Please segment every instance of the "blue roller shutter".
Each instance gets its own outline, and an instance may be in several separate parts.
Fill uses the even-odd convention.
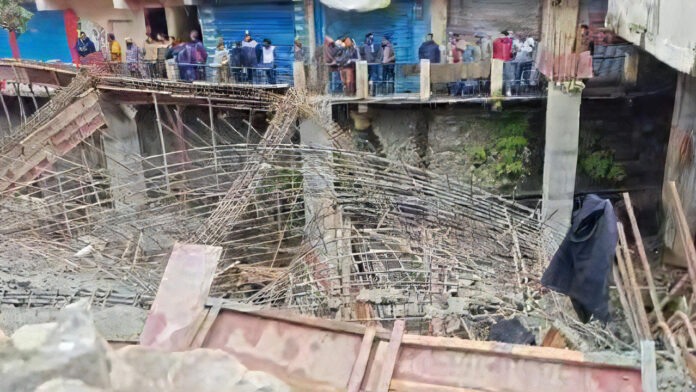
[[[22,6],[35,14],[28,23],[26,32],[18,36],[18,43],[20,54],[23,59],[37,60],[39,61],[58,60],[69,63],[72,62],[69,45],[67,41],[64,20],[63,11],[37,11],[35,3],[27,3]],[[0,57],[12,57],[8,34],[6,30],[0,28]]]
[[[323,34],[317,44],[323,43],[323,37],[327,35],[334,38],[347,35],[353,38],[361,45],[367,33],[374,32],[376,40],[381,40],[382,36],[386,35],[390,37],[395,50],[397,64],[418,64],[418,48],[429,31],[430,27],[430,0],[392,0],[390,6],[383,9],[367,12],[348,12],[336,10],[322,5],[317,18],[318,22],[323,24],[321,30]],[[397,92],[418,91],[419,77],[411,72],[407,75],[399,73],[407,68],[397,67]],[[418,12],[417,7],[422,4],[422,11]],[[318,2],[314,2],[316,7]]]
[[[217,1],[198,6],[201,26],[205,45],[209,52],[213,53],[218,37],[223,37],[226,43],[242,40],[247,29],[254,39],[260,44],[264,38],[270,39],[276,48],[276,64],[279,81],[292,81],[293,46],[295,35],[294,7],[292,1],[243,0],[241,1]]]

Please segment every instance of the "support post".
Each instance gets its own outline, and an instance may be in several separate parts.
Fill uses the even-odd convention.
[[[214,113],[210,98],[208,98],[209,114],[210,125],[212,146],[213,152],[213,159],[215,174],[216,184],[219,188],[218,160],[217,155],[217,144],[215,127],[214,118]]]
[[[564,234],[570,226],[573,203],[578,153],[579,130],[581,97],[581,91],[563,91],[560,87],[556,87],[553,82],[549,82],[546,115],[546,136],[543,178],[543,216],[554,231]]]
[[[9,135],[12,131],[13,126],[11,120],[8,109],[5,102],[4,97],[1,91],[0,92],[0,102],[2,105],[8,124],[9,128],[8,129],[8,133]]]
[[[503,84],[503,73],[504,61],[499,59],[491,59],[490,87],[491,92],[491,96],[502,96]]]
[[[295,61],[293,64],[293,75],[294,85],[295,89],[300,90],[305,90],[307,86],[305,71],[304,62],[300,61]]]
[[[641,375],[643,391],[646,392],[657,392],[656,360],[655,351],[655,343],[651,340],[644,340],[640,342],[641,350]]]
[[[369,94],[368,68],[367,61],[358,61],[356,65],[356,97],[362,99],[366,99]]]
[[[161,121],[156,94],[152,93],[155,109],[159,135],[161,146],[163,161],[165,179],[166,189],[169,194],[171,191],[169,176],[168,162],[167,161],[166,150]]]
[[[430,72],[430,61],[426,59],[422,59],[420,62],[420,100],[424,102],[429,100],[431,95]]]

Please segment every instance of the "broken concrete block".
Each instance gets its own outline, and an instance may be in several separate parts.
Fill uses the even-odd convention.
[[[86,300],[65,307],[59,315],[56,323],[33,328],[20,328],[12,337],[13,344],[4,346],[0,352],[0,391],[28,392],[55,378],[78,379],[90,386],[106,389],[110,386],[106,353],[108,349],[107,343],[96,334]]]
[[[173,351],[184,350],[188,348],[197,331],[213,279],[217,264],[222,252],[222,247],[189,244],[175,243],[154,302],[140,337],[141,345]]]
[[[34,392],[107,392],[106,389],[91,387],[80,380],[72,379],[57,378],[40,385]]]
[[[58,326],[56,322],[26,325],[19,328],[11,337],[12,343],[17,350],[24,351],[39,350],[46,342],[50,333]]]
[[[280,392],[291,391],[287,385],[272,375],[261,372],[250,372],[244,365],[231,355],[221,350],[211,349],[198,349],[190,351],[173,353],[140,346],[129,346],[111,353],[112,369],[111,375],[112,389],[116,392],[157,392],[161,391],[182,392],[194,391],[201,392],[233,391],[238,392]]]

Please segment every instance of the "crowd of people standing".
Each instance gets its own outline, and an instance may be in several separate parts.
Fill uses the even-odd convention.
[[[395,66],[396,59],[393,46],[388,36],[383,36],[380,43],[375,42],[374,33],[367,33],[363,44],[358,46],[354,39],[346,36],[335,40],[328,36],[325,37],[323,52],[323,61],[329,68],[331,91],[335,92],[338,85],[336,75],[339,76],[343,91],[347,95],[354,95],[356,88],[355,70],[357,61],[364,60],[368,63],[369,82],[372,90],[380,86],[388,93],[394,89]]]

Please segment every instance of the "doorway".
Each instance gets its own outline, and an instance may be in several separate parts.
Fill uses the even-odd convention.
[[[163,34],[165,37],[169,35],[165,10],[164,8],[145,8],[144,12],[146,28],[146,34],[154,39],[159,34]]]

